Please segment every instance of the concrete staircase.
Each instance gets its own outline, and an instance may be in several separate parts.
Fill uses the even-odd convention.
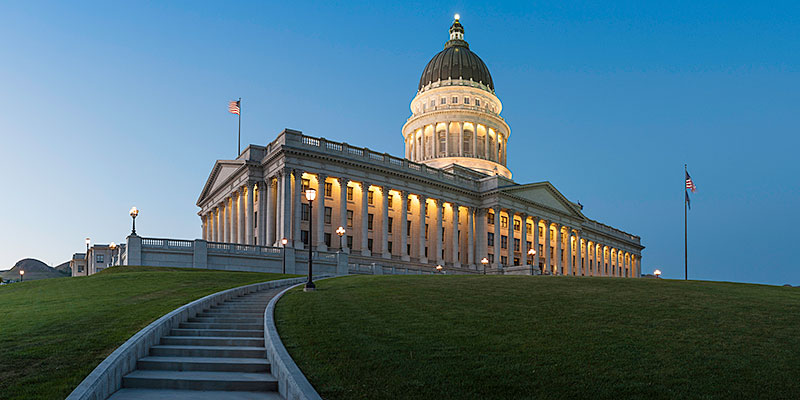
[[[170,332],[169,336],[162,337],[160,344],[152,347],[148,356],[137,361],[137,369],[123,377],[123,388],[112,395],[109,399],[116,400],[143,399],[282,399],[277,392],[277,381],[270,373],[270,366],[265,357],[263,313],[269,301],[281,289],[274,289],[235,298],[205,310]]]

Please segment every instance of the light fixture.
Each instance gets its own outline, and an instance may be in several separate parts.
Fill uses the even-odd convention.
[[[308,201],[314,201],[316,196],[316,190],[314,189],[307,189],[305,192],[305,196]]]
[[[282,238],[281,240],[281,244],[284,246],[286,246],[288,243],[288,239],[286,238]]]
[[[660,278],[660,275],[663,273],[658,269],[657,268],[654,272],[654,274],[656,278]]]
[[[20,270],[19,272],[20,276],[20,281],[23,281],[24,280],[24,276],[25,272],[24,270]]]
[[[136,236],[135,225],[135,220],[139,213],[139,211],[135,206],[130,209],[129,213],[132,218],[132,229],[131,236]]]
[[[313,259],[312,247],[313,239],[313,202],[316,196],[316,190],[310,188],[305,191],[305,196],[309,203],[309,220],[308,243],[308,278],[304,288],[306,292],[315,290],[315,285],[312,279]]]

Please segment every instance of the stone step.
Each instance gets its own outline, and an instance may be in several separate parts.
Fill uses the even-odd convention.
[[[204,312],[218,312],[222,311],[229,312],[227,311],[255,312],[259,312],[263,313],[266,308],[266,305],[260,305],[258,306],[223,306],[215,307],[213,306],[203,311]]]
[[[179,324],[179,328],[194,329],[220,329],[243,330],[263,330],[263,323],[218,323],[196,322],[183,322]]]
[[[175,328],[170,331],[170,336],[207,336],[230,337],[240,337],[259,338],[263,339],[264,334],[262,325],[262,329],[256,330],[245,330],[223,329],[193,329]]]
[[[195,317],[189,318],[187,322],[219,323],[248,324],[256,324],[263,323],[263,317],[256,317],[254,318],[230,316],[228,317]]]
[[[264,310],[258,311],[248,311],[226,310],[213,310],[211,311],[206,311],[196,314],[195,317],[202,318],[217,318],[221,317],[242,318],[263,318]]]
[[[108,400],[211,400],[284,400],[277,392],[213,391],[180,390],[164,389],[141,389],[123,388],[112,395]]]
[[[156,345],[151,347],[150,352],[150,356],[196,357],[218,357],[235,358],[239,357],[244,358],[266,358],[266,350],[263,346],[213,346],[179,345]]]
[[[161,344],[166,345],[180,345],[203,346],[234,346],[257,347],[264,345],[264,338],[228,337],[194,336],[166,336],[161,338]]]
[[[137,369],[144,370],[162,370],[185,371],[206,371],[229,372],[270,372],[270,364],[266,359],[256,358],[235,358],[213,357],[179,357],[147,356],[137,361]]]
[[[169,371],[147,370],[136,370],[123,377],[123,387],[128,388],[172,389],[187,390],[249,391],[277,391],[277,380],[271,375],[267,373],[215,372],[201,371]]]

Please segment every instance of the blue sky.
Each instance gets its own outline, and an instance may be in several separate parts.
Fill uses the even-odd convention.
[[[583,203],[585,215],[643,237],[645,272],[659,267],[667,278],[683,277],[683,163],[687,163],[698,188],[689,216],[690,278],[800,285],[800,264],[794,256],[800,182],[796,152],[800,139],[800,2],[554,2],[318,2],[79,2],[0,2],[0,164],[3,192],[0,198],[0,270],[22,258],[34,256],[54,266],[82,250],[85,236],[102,243],[123,241],[131,223],[126,211],[134,204],[141,209],[136,228],[145,236],[195,238],[201,233],[195,202],[215,160],[235,157],[237,119],[226,111],[226,101],[243,97],[242,143],[266,144],[285,127],[402,156],[401,130],[426,61],[442,49],[453,13],[460,12],[470,46],[488,64],[504,107],[503,115],[512,128],[509,165],[517,182],[550,181],[570,199]]]

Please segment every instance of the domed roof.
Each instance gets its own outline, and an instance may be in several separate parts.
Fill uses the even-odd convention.
[[[463,40],[463,28],[457,18],[450,29],[450,40],[445,44],[445,48],[431,59],[423,71],[419,84],[418,90],[422,90],[426,85],[440,80],[457,79],[470,80],[484,84],[492,91],[494,91],[493,81],[489,71],[485,64],[475,53],[470,50],[467,42]]]

